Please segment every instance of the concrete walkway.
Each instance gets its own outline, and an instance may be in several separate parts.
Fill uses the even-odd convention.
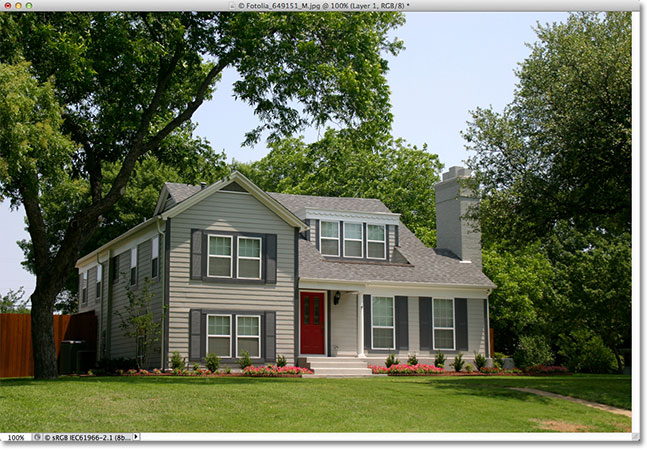
[[[587,406],[610,412],[616,414],[623,415],[630,418],[632,417],[632,411],[611,406],[580,399],[572,397],[557,394],[545,391],[529,388],[519,388],[511,387],[508,389],[530,393],[546,397],[562,399]]]

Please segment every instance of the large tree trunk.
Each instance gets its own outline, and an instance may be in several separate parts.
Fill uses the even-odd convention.
[[[31,297],[32,308],[31,313],[31,328],[34,366],[34,377],[37,379],[56,379],[58,376],[58,372],[54,336],[54,328],[53,311],[55,302],[56,294],[48,294],[47,291],[37,287]]]

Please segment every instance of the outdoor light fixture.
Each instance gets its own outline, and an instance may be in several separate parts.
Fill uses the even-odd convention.
[[[339,291],[337,291],[334,296],[334,305],[337,305],[339,303],[341,295]]]

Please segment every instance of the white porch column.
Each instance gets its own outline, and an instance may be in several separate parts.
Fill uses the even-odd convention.
[[[364,306],[363,302],[364,296],[361,290],[357,295],[357,327],[358,333],[357,342],[358,348],[357,352],[357,356],[361,358],[365,357],[364,350]]]

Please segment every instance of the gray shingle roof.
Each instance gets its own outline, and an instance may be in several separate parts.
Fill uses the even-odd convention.
[[[299,210],[305,208],[316,208],[334,210],[365,212],[372,212],[389,213],[391,212],[380,200],[367,198],[333,197],[314,196],[276,193],[269,192],[268,194],[277,200],[294,213]]]
[[[174,183],[166,182],[165,185],[169,193],[170,197],[170,201],[167,201],[164,210],[168,210],[171,207],[185,200],[195,194],[201,190],[201,186],[197,186],[179,183]]]

